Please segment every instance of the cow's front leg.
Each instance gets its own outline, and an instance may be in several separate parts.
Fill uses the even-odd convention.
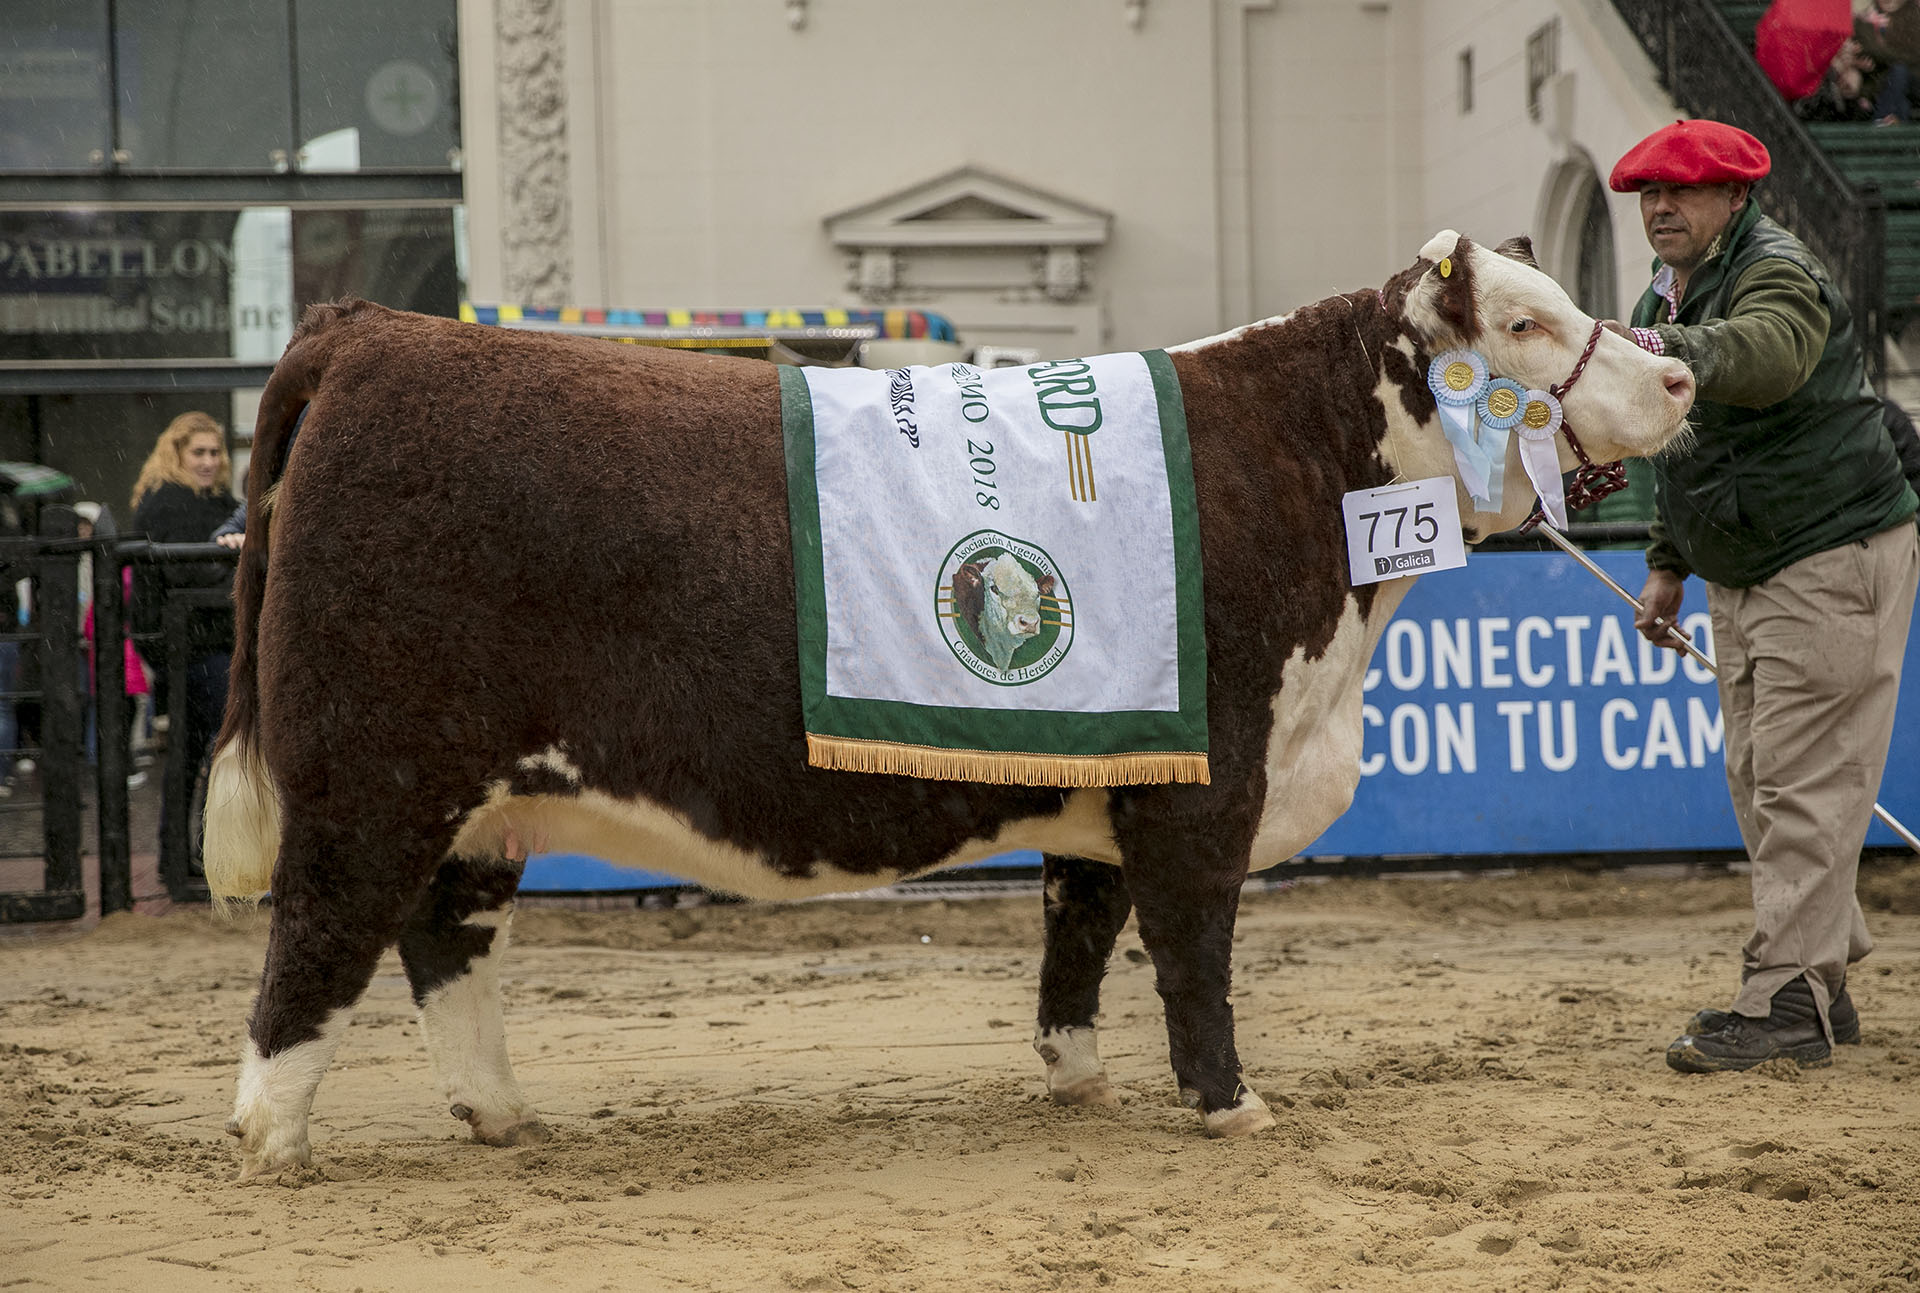
[[[1040,975],[1038,1019],[1034,1047],[1046,1064],[1048,1090],[1055,1102],[1068,1105],[1111,1105],[1117,1102],[1098,1054],[1095,1025],[1101,982],[1115,941],[1132,905],[1120,868],[1076,857],[1044,856],[1045,949]]]
[[[1130,829],[1121,837],[1125,872],[1143,942],[1155,965],[1157,988],[1165,1007],[1172,1063],[1182,1101],[1199,1112],[1210,1137],[1247,1135],[1275,1124],[1265,1103],[1244,1082],[1235,1045],[1233,1017],[1229,1001],[1231,944],[1241,886],[1246,874],[1246,852],[1231,847],[1230,830],[1219,821],[1182,823],[1178,814],[1131,813]]]
[[[427,895],[400,934],[399,951],[410,982],[432,1068],[453,1116],[470,1124],[475,1140],[498,1147],[544,1142],[550,1134],[520,1090],[507,1056],[499,982],[499,961],[505,949],[521,865],[504,859],[480,860],[449,858],[441,865]]]

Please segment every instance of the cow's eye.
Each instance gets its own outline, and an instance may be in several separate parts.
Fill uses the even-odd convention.
[[[1535,330],[1538,326],[1533,320],[1526,318],[1515,319],[1509,326],[1510,333],[1519,334]]]

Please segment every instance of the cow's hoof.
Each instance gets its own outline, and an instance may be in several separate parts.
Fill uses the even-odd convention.
[[[1230,1138],[1250,1135],[1275,1126],[1276,1120],[1260,1096],[1243,1089],[1240,1099],[1235,1105],[1203,1115],[1206,1134],[1214,1138]]]
[[[551,1130],[537,1118],[529,1118],[512,1124],[496,1131],[475,1124],[473,1131],[474,1139],[480,1143],[496,1147],[511,1147],[537,1145],[550,1141],[552,1134]]]
[[[1057,1086],[1050,1086],[1050,1096],[1054,1103],[1064,1106],[1114,1107],[1120,1104],[1118,1095],[1109,1083],[1104,1074],[1097,1074]]]
[[[239,1141],[240,1161],[239,1181],[252,1181],[281,1172],[286,1169],[305,1167],[311,1162],[310,1144],[305,1121],[284,1120],[276,1124],[257,1107],[236,1114],[227,1121],[224,1130]]]
[[[1066,1106],[1114,1106],[1120,1101],[1109,1084],[1098,1054],[1096,1030],[1087,1027],[1040,1031],[1036,1036],[1033,1047],[1045,1063],[1049,1094],[1055,1103]]]
[[[244,1183],[260,1183],[285,1171],[309,1166],[311,1160],[310,1148],[304,1137],[298,1143],[274,1146],[257,1143],[260,1139],[241,1133],[241,1164],[238,1180]]]

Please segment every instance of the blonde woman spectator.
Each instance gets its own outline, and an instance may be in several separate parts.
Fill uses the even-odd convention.
[[[237,505],[230,492],[231,466],[221,425],[203,411],[178,415],[161,434],[143,467],[132,494],[133,531],[157,543],[206,543]],[[168,740],[183,740],[190,785],[196,777],[224,712],[232,637],[231,609],[224,606],[194,609],[189,620],[187,669],[182,694],[169,709],[174,716]],[[133,587],[132,617],[137,645],[154,678],[156,701],[168,695],[166,646],[161,637],[166,594],[172,588],[230,588],[233,571],[228,561],[136,565]],[[162,840],[171,806],[162,801]]]

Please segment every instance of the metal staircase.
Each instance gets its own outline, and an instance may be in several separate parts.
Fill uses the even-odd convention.
[[[1763,209],[1802,239],[1828,268],[1847,295],[1861,336],[1872,381],[1885,386],[1885,337],[1920,316],[1920,125],[1877,128],[1866,123],[1804,124],[1797,119],[1752,58],[1753,30],[1768,3],[1758,0],[1612,0],[1615,7],[1653,61],[1667,91],[1686,113],[1736,124],[1761,139],[1773,157],[1773,173],[1755,192]]]

